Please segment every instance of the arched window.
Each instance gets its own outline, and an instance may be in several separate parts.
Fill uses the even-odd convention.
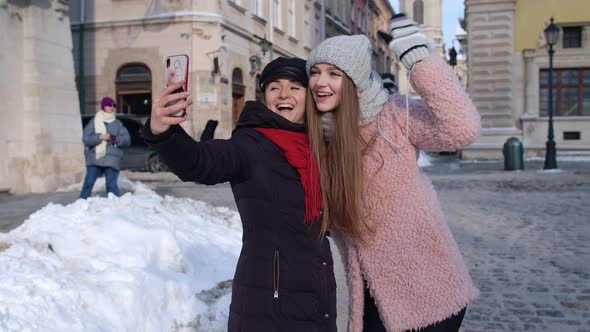
[[[131,81],[143,81],[151,79],[151,75],[150,71],[146,66],[142,65],[126,65],[120,69],[118,75],[118,79],[122,80]]]
[[[413,19],[419,24],[424,24],[424,5],[422,0],[415,0],[413,4]]]
[[[151,71],[146,65],[138,63],[124,64],[117,72],[116,85],[116,90],[117,94],[116,98],[118,106],[117,112],[144,116],[149,115],[151,110]]]
[[[233,123],[236,124],[245,102],[245,87],[243,84],[243,79],[242,70],[239,68],[234,68],[232,72],[232,115]]]
[[[257,76],[256,74],[255,84],[256,82],[255,91],[255,100],[259,102],[264,102],[264,94],[262,90],[261,92],[260,85],[260,79],[261,75],[259,73]]]
[[[236,84],[243,85],[243,78],[242,72],[240,68],[234,68],[234,70],[232,72],[232,84]]]

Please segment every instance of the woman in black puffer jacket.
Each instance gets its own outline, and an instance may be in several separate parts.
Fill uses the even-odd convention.
[[[230,139],[195,142],[178,124],[186,119],[169,116],[189,106],[190,101],[164,107],[170,103],[188,97],[187,93],[169,94],[183,83],[173,85],[163,90],[153,103],[152,114],[144,130],[147,142],[156,149],[162,159],[176,175],[184,181],[192,181],[210,185],[230,181],[243,226],[243,245],[234,277],[228,331],[308,331],[336,331],[336,287],[329,243],[321,230],[322,204],[317,168],[309,147],[304,120],[307,79],[304,60],[279,58],[266,65],[261,76],[261,89],[264,93],[265,103],[247,102]]]

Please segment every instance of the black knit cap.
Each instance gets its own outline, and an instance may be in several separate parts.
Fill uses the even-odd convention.
[[[259,84],[260,90],[264,92],[265,86],[274,80],[283,77],[301,83],[307,88],[308,80],[305,64],[306,65],[305,60],[298,58],[289,58],[279,57],[265,66],[260,77]]]

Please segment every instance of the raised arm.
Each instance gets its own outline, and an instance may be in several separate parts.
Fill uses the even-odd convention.
[[[473,142],[478,136],[480,132],[480,117],[474,105],[453,71],[446,63],[443,58],[437,55],[431,55],[422,61],[415,64],[410,72],[410,80],[415,90],[423,100],[409,99],[409,139],[411,143],[420,149],[424,149],[432,151],[449,151],[458,149]],[[406,103],[405,96],[397,95],[394,99],[396,113],[395,117],[402,130],[406,130],[405,121],[406,116],[405,111]]]
[[[172,94],[173,91],[181,86],[183,82],[170,85],[159,93],[153,102],[151,115],[144,127],[143,134],[147,143],[157,151],[162,161],[183,181],[192,181],[207,184],[214,184],[240,178],[249,172],[249,165],[246,152],[240,148],[240,142],[247,141],[247,137],[233,137],[229,140],[212,140],[205,142],[197,142],[185,132],[179,124],[186,120],[186,115],[179,117],[171,115],[188,108],[192,102],[184,99],[191,94],[184,92]]]
[[[390,36],[380,32],[380,36],[384,39],[403,65],[408,69],[412,85],[422,100],[411,99],[405,96],[397,95],[393,97],[395,120],[403,132],[408,135],[410,142],[418,148],[435,151],[455,150],[474,141],[479,134],[480,128],[480,118],[473,104],[453,71],[437,53],[433,40],[421,33],[418,25],[404,14],[400,13],[393,16],[389,22]]]
[[[240,141],[251,139],[247,137],[233,137],[228,140],[211,140],[204,142],[197,142],[178,125],[173,125],[165,132],[160,135],[153,135],[150,130],[149,119],[144,128],[144,136],[148,144],[157,151],[161,159],[181,180],[201,183],[210,185],[243,178],[248,174],[249,170],[248,156],[244,150],[240,148]]]

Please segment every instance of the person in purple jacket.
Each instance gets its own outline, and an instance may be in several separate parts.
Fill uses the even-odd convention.
[[[230,181],[243,227],[242,248],[233,281],[228,327],[228,331],[336,331],[336,286],[329,242],[321,232],[322,200],[316,164],[310,149],[304,120],[307,79],[304,60],[294,58],[290,59],[279,57],[264,67],[260,80],[260,88],[264,95],[264,103],[251,101],[247,102],[229,139],[213,139],[198,143],[178,125],[187,119],[170,115],[191,105],[191,101],[181,101],[191,94],[185,92],[170,94],[183,83],[171,85],[154,98],[150,119],[146,123],[144,133],[146,140],[158,153],[161,158],[180,179],[211,185]]]

